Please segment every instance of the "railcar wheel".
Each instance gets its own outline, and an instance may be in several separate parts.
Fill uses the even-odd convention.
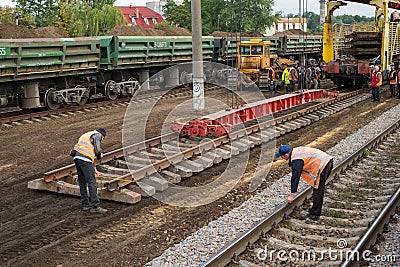
[[[89,90],[86,90],[86,88],[82,86],[80,86],[78,87],[83,89],[81,90],[85,90],[78,104],[78,105],[82,105],[86,104],[86,103],[89,98]]]
[[[135,78],[131,77],[127,80],[130,81],[134,81],[138,83],[135,83],[135,86],[133,88],[131,93],[129,93],[129,96],[132,97],[136,94],[140,86],[139,87],[139,82],[136,81],[138,80]]]
[[[52,88],[51,88],[46,91],[44,99],[44,103],[47,109],[52,110],[58,109],[60,107],[60,103],[58,102],[56,96],[55,98],[56,89]]]
[[[82,105],[86,104],[89,97],[85,94],[86,95],[82,96],[80,102],[77,104],[81,106]]]
[[[105,94],[108,100],[113,100],[117,99],[119,91],[119,87],[117,83],[115,81],[111,80],[108,80],[105,86]]]

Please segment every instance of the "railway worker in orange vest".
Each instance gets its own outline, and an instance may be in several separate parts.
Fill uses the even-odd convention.
[[[381,99],[380,94],[380,87],[382,84],[382,75],[380,71],[379,70],[379,66],[375,66],[375,68],[372,74],[372,78],[371,83],[373,100],[374,102],[378,102],[379,103]]]
[[[390,64],[389,80],[390,86],[390,97],[395,97],[396,95],[397,76],[397,71],[395,70],[395,66],[392,62],[392,64]]]
[[[107,212],[107,210],[99,206],[100,202],[97,193],[97,185],[95,177],[95,173],[98,174],[94,164],[95,158],[100,160],[102,156],[101,142],[106,137],[106,131],[102,127],[94,131],[89,131],[81,136],[71,152],[77,170],[82,206],[82,210],[87,211],[101,213]],[[87,187],[90,191],[88,196]]]
[[[325,184],[330,174],[333,167],[333,158],[325,152],[314,148],[304,147],[298,147],[291,149],[290,145],[280,146],[279,150],[276,154],[276,157],[280,157],[289,161],[289,165],[292,169],[291,186],[291,193],[287,200],[288,204],[293,202],[299,183],[300,177],[311,186],[313,187],[313,204],[308,213],[299,218],[303,220],[308,219],[317,220],[321,214],[325,188]]]

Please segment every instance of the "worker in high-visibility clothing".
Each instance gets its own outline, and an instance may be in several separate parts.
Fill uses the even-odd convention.
[[[286,67],[285,68],[282,74],[282,81],[284,81],[284,85],[286,90],[286,93],[289,93],[290,83],[289,75],[290,73],[288,66],[285,64],[281,64]]]
[[[89,131],[81,136],[71,152],[77,170],[79,187],[81,196],[82,208],[85,211],[89,211],[95,213],[105,213],[107,210],[99,206],[100,202],[97,193],[97,186],[95,174],[98,174],[94,164],[96,158],[101,161],[102,155],[101,143],[107,134],[104,128],[100,128],[94,131]],[[89,196],[87,190],[89,188]]]
[[[382,74],[380,71],[380,70],[379,66],[375,66],[375,68],[372,74],[371,84],[372,90],[373,101],[376,102],[380,103],[381,98],[380,91],[380,86],[382,85],[382,81],[383,79]]]
[[[276,157],[280,157],[289,161],[289,165],[292,169],[291,186],[291,193],[287,200],[288,203],[292,203],[295,197],[298,187],[300,177],[311,186],[313,187],[313,204],[308,213],[301,216],[300,219],[303,220],[309,219],[316,220],[320,217],[322,208],[326,181],[330,174],[333,167],[333,157],[318,149],[306,147],[298,147],[291,149],[290,145],[280,146],[279,151],[276,153]]]

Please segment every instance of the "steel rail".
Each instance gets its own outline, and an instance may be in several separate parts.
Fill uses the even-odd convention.
[[[292,213],[294,209],[302,205],[306,199],[310,198],[312,194],[312,187],[307,187],[297,194],[294,200],[291,204],[283,203],[277,207],[278,208],[265,218],[252,227],[239,237],[218,252],[206,262],[201,265],[203,267],[220,266],[224,266],[229,263],[244,251],[245,251],[248,246],[256,242],[261,237],[275,226],[282,220]],[[371,149],[376,146],[390,134],[400,126],[400,119],[388,127],[383,131],[350,155],[333,168],[330,177],[327,181],[328,183],[338,174],[363,156],[366,149]],[[364,241],[360,248],[366,247],[370,244],[368,241]],[[375,221],[374,224],[377,229],[379,221]]]
[[[340,266],[344,267],[355,266],[360,266],[360,259],[363,259],[359,255],[364,255],[364,251],[370,248],[376,241],[378,237],[379,233],[381,233],[386,224],[389,222],[391,215],[395,214],[396,210],[400,203],[400,186],[396,192],[391,198],[382,211],[372,224],[353,250],[351,254],[347,257],[346,261]]]
[[[165,135],[152,138],[139,143],[134,144],[126,147],[117,149],[106,153],[104,153],[103,157],[100,163],[105,163],[110,161],[124,156],[124,149],[128,152],[133,153],[138,151],[156,146],[161,144],[161,140],[169,141],[173,139],[175,135],[174,133],[170,133]],[[75,170],[75,164],[72,164],[44,173],[44,181],[49,182],[61,179],[65,177],[73,174]]]
[[[16,122],[24,120],[28,120],[30,119],[53,115],[58,115],[63,114],[69,112],[74,112],[82,110],[101,107],[130,101],[132,98],[126,97],[124,98],[119,98],[114,100],[100,101],[79,106],[70,106],[65,108],[53,110],[49,110],[30,113],[22,114],[20,115],[0,117],[0,124]],[[191,92],[186,89],[184,90],[177,90],[173,91],[167,90],[142,94],[135,96],[135,100],[141,100],[153,97],[174,94],[179,94],[185,92]],[[2,116],[7,115],[5,112]],[[206,88],[209,90],[211,88]],[[13,111],[9,113],[14,113]]]
[[[241,137],[255,133],[280,123],[293,119],[295,119],[303,115],[337,102],[343,100],[347,99],[360,93],[362,91],[357,91],[344,95],[334,99],[331,99],[299,111],[294,112],[272,120],[268,120],[230,133],[229,135],[221,136],[187,149],[174,155],[169,156],[144,167],[122,176],[103,183],[106,189],[112,191],[123,187],[135,181],[141,180],[149,175],[156,173],[173,165],[181,162],[185,159],[193,157],[202,153],[203,152],[227,143],[231,140],[235,140]]]
[[[9,116],[1,118],[0,117],[0,122],[1,124],[14,122],[36,118],[52,115],[57,115],[69,112],[73,112],[81,110],[100,107],[119,103],[129,101],[129,98],[120,98],[122,99],[111,100],[92,103],[87,104],[80,106],[73,106],[61,109],[43,111],[24,114],[13,116]]]
[[[150,148],[161,144],[161,140],[169,141],[174,137],[174,133],[168,134],[152,138],[139,143],[128,146],[124,148],[121,148],[105,153],[104,154],[102,159],[99,163],[106,163],[110,161],[124,156],[124,149],[129,153],[133,153],[138,151],[142,149]],[[69,164],[69,165],[44,173],[44,181],[49,182],[61,179],[65,177],[70,176],[74,173],[75,169],[75,164]],[[212,87],[206,89],[210,90],[215,89],[216,86]],[[150,94],[147,94],[142,97],[148,98]],[[173,94],[185,92],[184,91],[180,92],[175,92]],[[157,95],[150,95],[153,96],[159,96],[159,92]]]

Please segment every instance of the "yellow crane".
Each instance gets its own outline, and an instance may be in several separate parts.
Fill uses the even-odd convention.
[[[381,53],[380,52],[381,64],[381,70],[388,70],[388,65],[396,55],[400,55],[400,52],[397,52],[398,40],[398,31],[397,23],[395,24],[388,21],[388,14],[389,8],[400,9],[400,1],[396,0],[349,0],[346,2],[352,2],[376,6],[375,14],[376,26],[380,22],[383,24],[375,28],[382,32]],[[326,16],[324,24],[323,53],[323,61],[328,62],[334,60],[334,38],[332,22],[333,11],[348,4],[342,1],[328,0],[326,3]]]

